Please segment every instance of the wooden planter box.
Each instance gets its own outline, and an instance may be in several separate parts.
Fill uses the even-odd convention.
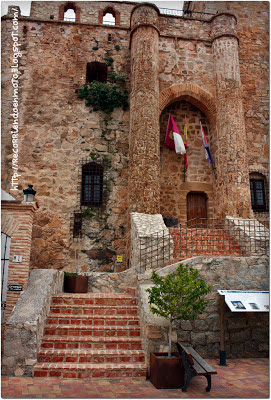
[[[167,353],[150,353],[150,379],[152,384],[158,389],[182,388],[184,386],[185,376],[185,371],[182,365],[182,360],[181,356],[177,353],[172,353],[171,358],[167,357]]]
[[[67,275],[65,276],[64,274],[64,292],[71,293],[87,293],[88,291],[88,278],[89,277],[85,276]]]

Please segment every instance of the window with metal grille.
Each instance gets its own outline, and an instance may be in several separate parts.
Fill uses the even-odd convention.
[[[82,165],[82,174],[81,197],[81,205],[84,206],[97,207],[102,206],[103,202],[103,166],[92,162]]]
[[[105,83],[107,80],[107,64],[99,62],[89,62],[87,63],[86,76],[86,81],[89,82],[96,81]]]
[[[253,211],[261,212],[262,211],[266,211],[265,189],[264,180],[265,179],[250,179],[250,180],[251,202]]]

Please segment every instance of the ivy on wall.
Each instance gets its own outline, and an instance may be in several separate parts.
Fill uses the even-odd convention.
[[[101,161],[105,168],[104,172],[103,189],[103,198],[107,200],[115,182],[114,178],[117,166],[114,168],[112,165],[111,153],[116,154],[117,150],[112,150],[112,145],[115,141],[118,128],[124,123],[121,121],[115,121],[111,115],[114,109],[120,107],[125,111],[129,106],[129,94],[126,88],[126,76],[121,72],[116,71],[113,67],[114,61],[110,51],[105,51],[104,60],[107,65],[107,82],[102,82],[95,80],[84,84],[78,91],[78,99],[85,99],[85,105],[90,108],[90,112],[95,111],[102,111],[106,114],[99,116],[101,129],[101,143],[105,145],[96,149],[95,145],[91,149],[83,149],[89,152],[89,157],[93,162],[97,162]],[[116,262],[116,252],[114,248],[113,241],[125,236],[125,227],[121,226],[118,230],[109,220],[112,210],[109,204],[104,207],[92,207],[81,211],[82,227],[84,234],[88,239],[88,244],[86,249],[80,251],[86,254],[86,262],[90,270],[101,267],[108,271],[112,271]],[[110,152],[105,150],[106,146],[111,141]],[[104,234],[108,229],[111,234]]]
[[[108,114],[110,114],[114,109],[121,106],[124,111],[128,109],[129,105],[129,95],[127,90],[125,87],[125,80],[126,78],[124,74],[113,70],[113,59],[107,51],[104,59],[109,68],[111,68],[108,74],[108,78],[106,83],[97,81],[93,81],[85,84],[79,90],[78,98],[85,99],[85,106],[90,107],[90,111],[98,111],[100,110]]]

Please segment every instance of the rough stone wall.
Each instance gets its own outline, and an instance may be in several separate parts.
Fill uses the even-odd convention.
[[[184,344],[191,345],[205,358],[219,358],[220,338],[220,296],[217,292],[218,289],[231,290],[269,290],[269,262],[267,256],[257,257],[215,257],[209,258],[197,257],[184,261],[183,264],[192,266],[198,269],[200,274],[212,287],[212,291],[208,296],[209,302],[206,310],[193,321],[182,321],[176,324],[173,334],[173,342],[178,339]],[[225,338],[227,358],[250,357],[267,357],[269,352],[268,347],[269,317],[268,313],[233,313],[225,306],[226,332]],[[148,298],[146,289],[151,286],[150,273],[138,276],[138,288],[141,310],[141,319],[145,350],[148,356],[150,352],[167,351],[168,344],[168,322],[163,318],[155,316],[149,311]],[[163,276],[176,270],[177,264],[156,271]]]
[[[169,229],[165,226],[162,215],[160,214],[149,215],[141,213],[131,213],[131,267],[135,267],[136,273],[143,273],[148,270],[159,267],[170,261],[174,246],[169,233]],[[155,266],[153,268],[152,262]]]
[[[118,109],[113,112],[109,121],[105,122],[105,114],[98,112],[90,113],[82,100],[78,99],[75,90],[85,82],[87,62],[94,61],[104,62],[107,49],[114,60],[114,68],[129,75],[129,36],[126,31],[117,31],[109,27],[100,29],[79,25],[37,22],[32,20],[19,21],[19,36],[25,39],[25,51],[27,55],[27,64],[21,77],[20,104],[19,161],[21,175],[19,189],[26,188],[28,183],[32,183],[37,191],[36,198],[39,202],[40,208],[34,223],[33,236],[33,250],[31,256],[31,265],[36,268],[63,268],[74,271],[74,252],[80,245],[73,243],[71,231],[73,212],[78,209],[80,193],[80,159],[91,161],[90,155],[99,155],[101,159],[106,160],[105,171],[107,178],[108,197],[106,207],[98,211],[98,217],[88,218],[88,231],[82,242],[78,251],[80,258],[80,269],[85,272],[92,269],[93,265],[112,270],[116,267],[116,254],[123,255],[123,264],[117,268],[125,268],[127,262],[126,251],[127,219],[127,175],[129,114]],[[6,19],[7,29],[3,38],[5,53],[11,52],[9,37],[10,33],[10,21]],[[11,168],[9,160],[4,171],[6,185],[10,178]],[[9,116],[11,103],[4,102],[5,114]],[[99,41],[99,50],[91,50],[96,44],[95,39]],[[10,153],[10,144],[8,140],[3,145]],[[97,231],[98,224],[100,237],[91,238]],[[8,123],[2,132],[8,136]],[[81,251],[96,251],[89,254]],[[107,41],[110,33],[112,41]]]
[[[172,17],[160,17],[160,24],[161,34],[159,44],[159,70],[160,68],[159,80],[160,92],[175,84],[190,83],[203,87],[210,93],[215,93],[214,72],[213,58],[210,37],[210,28],[209,24],[202,24],[202,22],[193,20],[187,21]]]
[[[79,3],[75,2],[80,8],[80,23],[95,24],[99,24],[99,12],[104,10],[108,7],[112,7],[114,11],[121,10],[120,15],[120,22],[118,25],[129,27],[130,25],[130,15],[133,8],[136,3],[133,4],[129,3],[122,2],[121,6],[117,3],[113,1],[99,2],[101,1],[91,1],[91,8],[88,1],[80,1]],[[30,16],[35,18],[44,19],[52,19],[51,16],[53,17],[53,20],[59,20],[59,9],[62,4],[66,4],[66,2],[57,1],[59,2],[50,1],[42,2],[36,1],[31,2],[31,12]]]
[[[37,361],[37,357],[40,346],[46,319],[49,313],[52,295],[60,293],[63,287],[63,272],[48,270],[33,270],[30,275],[26,289],[22,293],[14,309],[12,314],[7,321],[4,334],[4,349],[2,355],[2,374],[6,375],[25,376],[32,376],[33,367]]]
[[[189,9],[216,14],[216,12],[232,12],[236,15],[238,22],[237,21],[236,31],[239,38],[239,53],[240,75],[242,86],[242,95],[245,118],[246,133],[247,139],[247,152],[248,162],[250,166],[254,165],[258,169],[268,170],[269,158],[268,133],[269,129],[269,103],[268,99],[269,93],[269,3],[265,1],[258,2],[254,1],[248,2],[227,1],[221,2],[206,2],[199,1],[195,2],[190,2]],[[201,15],[192,14],[192,18],[210,19],[211,15]]]

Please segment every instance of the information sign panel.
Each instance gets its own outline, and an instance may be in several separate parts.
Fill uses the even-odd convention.
[[[227,290],[218,290],[218,293],[225,296],[225,301],[228,306],[232,312],[269,312],[269,291],[249,291]]]

